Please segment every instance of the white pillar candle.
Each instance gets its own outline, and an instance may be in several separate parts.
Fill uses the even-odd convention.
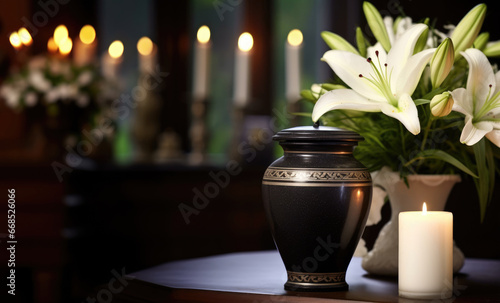
[[[115,79],[117,75],[117,67],[118,67],[115,59],[111,57],[108,53],[104,53],[101,57],[101,73],[105,79]]]
[[[141,74],[150,74],[154,72],[157,61],[157,46],[152,42],[150,38],[146,37],[143,37],[138,40],[137,47],[138,52],[139,72]]]
[[[97,43],[96,38],[96,33],[94,28],[90,25],[86,25],[81,29],[78,40],[76,38],[73,56],[74,63],[78,66],[82,66],[90,64],[94,61],[95,57]]]
[[[194,62],[193,83],[193,96],[195,101],[202,101],[208,97],[209,91],[209,65],[211,44],[210,43],[210,30],[206,25],[200,27],[197,33],[197,40],[195,44]]]
[[[244,32],[246,33],[241,34],[238,40],[238,49],[236,50],[235,63],[234,89],[233,99],[236,106],[241,108],[246,106],[249,100],[250,96],[250,66],[251,62],[250,53],[249,53],[253,46],[253,38],[251,34]]]
[[[102,73],[104,77],[111,80],[115,80],[118,76],[118,71],[122,61],[122,56],[124,51],[124,47],[122,41],[116,40],[110,44],[109,49],[108,47],[108,52],[103,54],[101,59],[101,63]]]
[[[303,36],[300,30],[294,29],[288,34],[287,41],[285,44],[285,61],[286,97],[289,103],[293,103],[297,102],[300,98],[300,78],[301,72],[300,61]]]
[[[451,212],[435,211],[427,211],[424,203],[423,211],[400,212],[399,217],[399,272],[398,276],[399,282],[399,296],[416,299],[444,299],[452,297],[453,279],[453,216]]]
[[[139,55],[139,70],[141,74],[153,74],[158,61],[157,57],[157,48],[156,44],[153,44],[153,47],[151,53],[147,55]]]

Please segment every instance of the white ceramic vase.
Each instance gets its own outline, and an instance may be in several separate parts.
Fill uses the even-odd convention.
[[[392,212],[390,221],[384,226],[380,232],[372,250],[367,253],[363,258],[362,263],[362,267],[371,274],[397,276],[398,274],[398,216],[401,211],[415,211],[422,210],[422,205],[425,201],[429,211],[443,211],[448,197],[454,184],[461,181],[460,176],[456,175],[412,175],[408,176],[409,188],[399,176],[399,173],[394,172],[387,168],[383,168],[376,176],[373,180],[373,184],[382,188],[386,191],[389,198]],[[453,255],[454,260],[453,265],[454,272],[458,272],[464,263],[464,255],[454,244]]]

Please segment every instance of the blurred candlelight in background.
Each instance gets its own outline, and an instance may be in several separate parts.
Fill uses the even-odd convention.
[[[251,62],[250,53],[254,42],[251,33],[246,32],[241,34],[238,40],[238,48],[236,51],[235,61],[234,89],[234,93],[233,97],[236,107],[245,107],[247,104],[250,97],[249,95],[250,91],[250,60]]]
[[[207,25],[203,25],[198,29],[197,36],[197,41],[195,45],[193,83],[193,96],[195,101],[197,100],[202,101],[208,97],[209,91],[209,73],[210,69],[209,67],[211,46],[210,41],[211,32]]]
[[[59,42],[59,51],[61,55],[66,56],[71,52],[73,45],[72,39],[69,37],[67,37],[65,38]]]
[[[9,41],[16,51],[15,58],[15,62],[14,66],[17,65],[22,65],[26,62],[28,58],[29,48],[33,41],[31,36],[29,32],[26,28],[22,27],[16,32],[12,32],[9,37]]]
[[[31,45],[33,41],[31,36],[29,32],[26,28],[23,27],[18,30],[18,34],[23,45],[28,46],[30,46]]]
[[[53,35],[55,44],[59,47],[60,47],[60,43],[65,39],[68,38],[69,34],[67,29],[66,26],[62,25],[60,25],[56,27],[56,28]]]
[[[102,69],[102,73],[105,78],[112,79],[116,79],[117,77],[119,67],[122,60],[122,55],[124,51],[124,46],[122,42],[118,40],[114,40],[110,45],[107,53],[103,54],[101,63]]]
[[[96,35],[95,29],[90,25],[86,25],[84,26],[83,26],[79,34],[79,37],[82,42],[87,45],[91,44],[95,41]]]
[[[118,40],[114,40],[110,45],[108,49],[109,54],[112,58],[117,59],[121,57],[124,51],[124,47],[122,42]]]
[[[75,47],[73,59],[77,66],[82,66],[90,64],[94,61],[95,57],[96,47],[97,43],[96,38],[96,32],[94,28],[90,25],[84,25],[80,31],[79,35],[79,39],[76,39],[75,43]]]
[[[50,37],[47,43],[47,49],[50,54],[54,54],[57,53],[58,49],[58,47],[53,37]]]
[[[138,40],[137,44],[137,48],[139,56],[139,70],[140,74],[144,74],[151,73],[154,69],[157,63],[157,48],[150,38],[147,37],[143,37]]]
[[[21,47],[22,43],[18,33],[16,32],[12,32],[9,38],[9,40],[12,46],[17,50]]]
[[[301,53],[303,38],[302,32],[298,29],[294,29],[289,32],[285,46],[285,61],[286,93],[286,97],[289,103],[293,103],[297,102],[300,98],[300,92],[301,86],[300,82],[301,68]]]

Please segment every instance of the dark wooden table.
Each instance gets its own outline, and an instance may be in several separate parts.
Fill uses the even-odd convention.
[[[168,263],[128,275],[124,289],[113,296],[113,302],[343,302],[347,301],[366,302],[500,302],[500,260],[467,259],[465,265],[454,281],[454,298],[446,300],[433,300],[429,301],[411,300],[398,297],[397,278],[384,278],[368,275],[361,267],[361,258],[353,258],[347,272],[346,279],[350,287],[349,291],[325,293],[303,293],[284,291],[283,286],[286,280],[286,272],[278,253],[274,251],[235,253]]]

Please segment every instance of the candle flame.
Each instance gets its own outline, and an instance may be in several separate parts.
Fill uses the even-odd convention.
[[[26,28],[23,27],[18,30],[18,34],[22,43],[27,46],[31,45],[33,40],[32,41],[32,37],[29,32]]]
[[[90,25],[84,25],[80,31],[79,36],[80,40],[85,44],[92,44],[94,41],[96,37],[96,32],[94,28]]]
[[[68,38],[68,31],[65,25],[58,25],[54,31],[54,40],[56,44],[56,45],[60,46],[61,42],[67,38]]]
[[[58,51],[58,47],[56,43],[55,42],[53,37],[49,38],[49,39],[47,43],[47,48],[50,53],[54,53]]]
[[[149,56],[152,52],[154,47],[153,43],[150,38],[146,37],[141,37],[143,38],[140,38],[137,44],[137,49],[140,54],[144,56]]]
[[[247,32],[241,34],[238,40],[238,46],[241,51],[247,52],[251,50],[253,46],[253,38],[251,34]]]
[[[111,43],[108,49],[108,52],[111,57],[115,59],[117,59],[122,56],[122,55],[124,51],[124,47],[122,42],[118,40],[115,40],[115,41]]]
[[[425,215],[427,214],[427,206],[425,201],[423,204],[422,211],[424,216]]]
[[[287,37],[287,40],[290,45],[295,46],[299,46],[303,41],[303,35],[301,31],[297,29],[294,29],[290,31]]]
[[[67,55],[71,52],[73,44],[71,38],[68,37],[59,42],[59,52],[63,55]]]
[[[202,25],[198,30],[197,34],[197,38],[200,43],[208,43],[210,39],[211,33],[209,27],[205,25]]]
[[[12,46],[16,49],[18,49],[21,45],[22,43],[18,33],[16,32],[12,32],[9,38],[9,40]]]

